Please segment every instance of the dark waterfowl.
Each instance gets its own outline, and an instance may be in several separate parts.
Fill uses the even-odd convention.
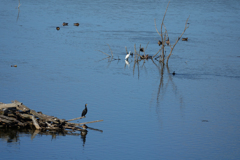
[[[166,39],[166,44],[169,45],[170,43],[169,36],[167,40]]]
[[[144,52],[144,48],[140,48],[140,51],[143,52]]]
[[[68,26],[68,23],[63,22],[62,26],[63,25],[64,26]]]
[[[188,37],[184,38],[182,38],[182,41],[188,41]]]
[[[11,67],[17,67],[17,65],[11,65]]]
[[[82,127],[84,130],[88,128],[89,127],[85,124],[83,124]]]
[[[82,117],[86,117],[85,116],[87,113],[88,109],[87,108],[87,104],[85,104],[85,108],[82,112]]]
[[[175,71],[173,71],[172,75],[175,75]]]
[[[56,27],[56,30],[60,30],[60,27]]]
[[[148,59],[153,57],[151,55],[150,57],[147,53],[147,55],[143,56],[145,55],[140,56],[141,59]]]
[[[79,26],[79,23],[74,23],[74,26]]]
[[[158,44],[159,46],[163,44],[162,43],[159,39]]]

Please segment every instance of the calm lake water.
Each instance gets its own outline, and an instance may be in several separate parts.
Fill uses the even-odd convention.
[[[103,119],[103,122],[89,124],[88,126],[104,131],[89,130],[87,136],[83,137],[78,133],[74,135],[47,135],[43,133],[34,134],[32,130],[8,130],[0,129],[0,151],[1,159],[124,159],[217,159],[240,159],[240,48],[239,44],[240,38],[240,1],[236,0],[227,1],[221,0],[205,1],[171,1],[164,21],[172,44],[183,31],[188,15],[190,25],[183,36],[189,38],[188,42],[181,41],[177,44],[169,61],[169,66],[163,68],[158,61],[154,60],[141,61],[134,69],[134,57],[129,57],[130,66],[125,65],[124,58],[126,54],[125,45],[129,51],[134,51],[134,45],[147,47],[146,54],[153,55],[160,49],[157,43],[160,38],[155,29],[154,18],[160,31],[160,26],[168,1],[119,0],[111,1],[107,0],[103,1],[64,0],[52,1],[43,0],[39,1],[21,0],[20,11],[16,8],[18,4],[18,0],[0,0],[0,31],[1,35],[0,44],[0,102],[9,103],[14,99],[24,103],[29,108],[64,119],[72,119],[80,116],[85,103],[89,103],[87,117],[77,122],[83,122]],[[122,60],[110,62],[100,50],[108,54],[112,53],[107,44],[111,47],[114,57]],[[73,26],[74,22],[80,22],[80,27]],[[175,76],[169,74],[167,70],[176,72]],[[62,22],[68,22],[69,26],[62,26]],[[16,69],[10,65],[17,65]],[[161,77],[161,68],[164,73]],[[60,30],[55,30],[58,25]]]

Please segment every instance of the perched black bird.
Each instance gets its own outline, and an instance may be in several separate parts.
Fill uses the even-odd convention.
[[[87,104],[85,104],[85,108],[82,112],[82,117],[86,115],[88,110],[87,109]]]
[[[163,44],[162,43],[159,39],[158,44],[159,46]]]
[[[169,45],[170,43],[169,36],[167,40],[166,39],[166,44]]]
[[[144,48],[140,48],[140,51],[143,52],[144,52]]]

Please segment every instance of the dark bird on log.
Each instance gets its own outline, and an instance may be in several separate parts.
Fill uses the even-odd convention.
[[[184,38],[182,38],[182,41],[188,41],[188,37]]]
[[[140,51],[143,52],[144,52],[144,48],[140,48]]]
[[[162,43],[159,39],[158,44],[159,46],[163,44]]]
[[[74,23],[74,26],[79,26],[79,23]]]
[[[86,115],[88,110],[87,109],[87,104],[85,104],[85,108],[82,112],[82,118],[84,116],[85,118],[85,114]]]
[[[68,26],[68,23],[63,22],[63,26]]]
[[[60,30],[60,27],[56,27],[56,30]]]
[[[175,75],[175,71],[173,71],[172,75]]]

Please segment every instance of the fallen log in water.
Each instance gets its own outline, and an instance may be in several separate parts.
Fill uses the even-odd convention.
[[[103,121],[104,120],[99,120],[95,121],[80,123],[70,123],[69,121],[86,118],[87,117],[80,117],[68,120],[62,119],[57,118],[57,117],[46,115],[41,112],[37,112],[34,110],[32,110],[16,100],[15,100],[8,104],[0,103],[0,126],[3,127],[10,128],[8,127],[27,128],[34,128],[38,130],[44,131],[51,130],[51,131],[56,130],[54,131],[68,132],[67,129],[73,131],[83,131],[82,125],[85,124],[99,122]],[[102,132],[102,130],[94,129],[90,127],[88,128]]]

